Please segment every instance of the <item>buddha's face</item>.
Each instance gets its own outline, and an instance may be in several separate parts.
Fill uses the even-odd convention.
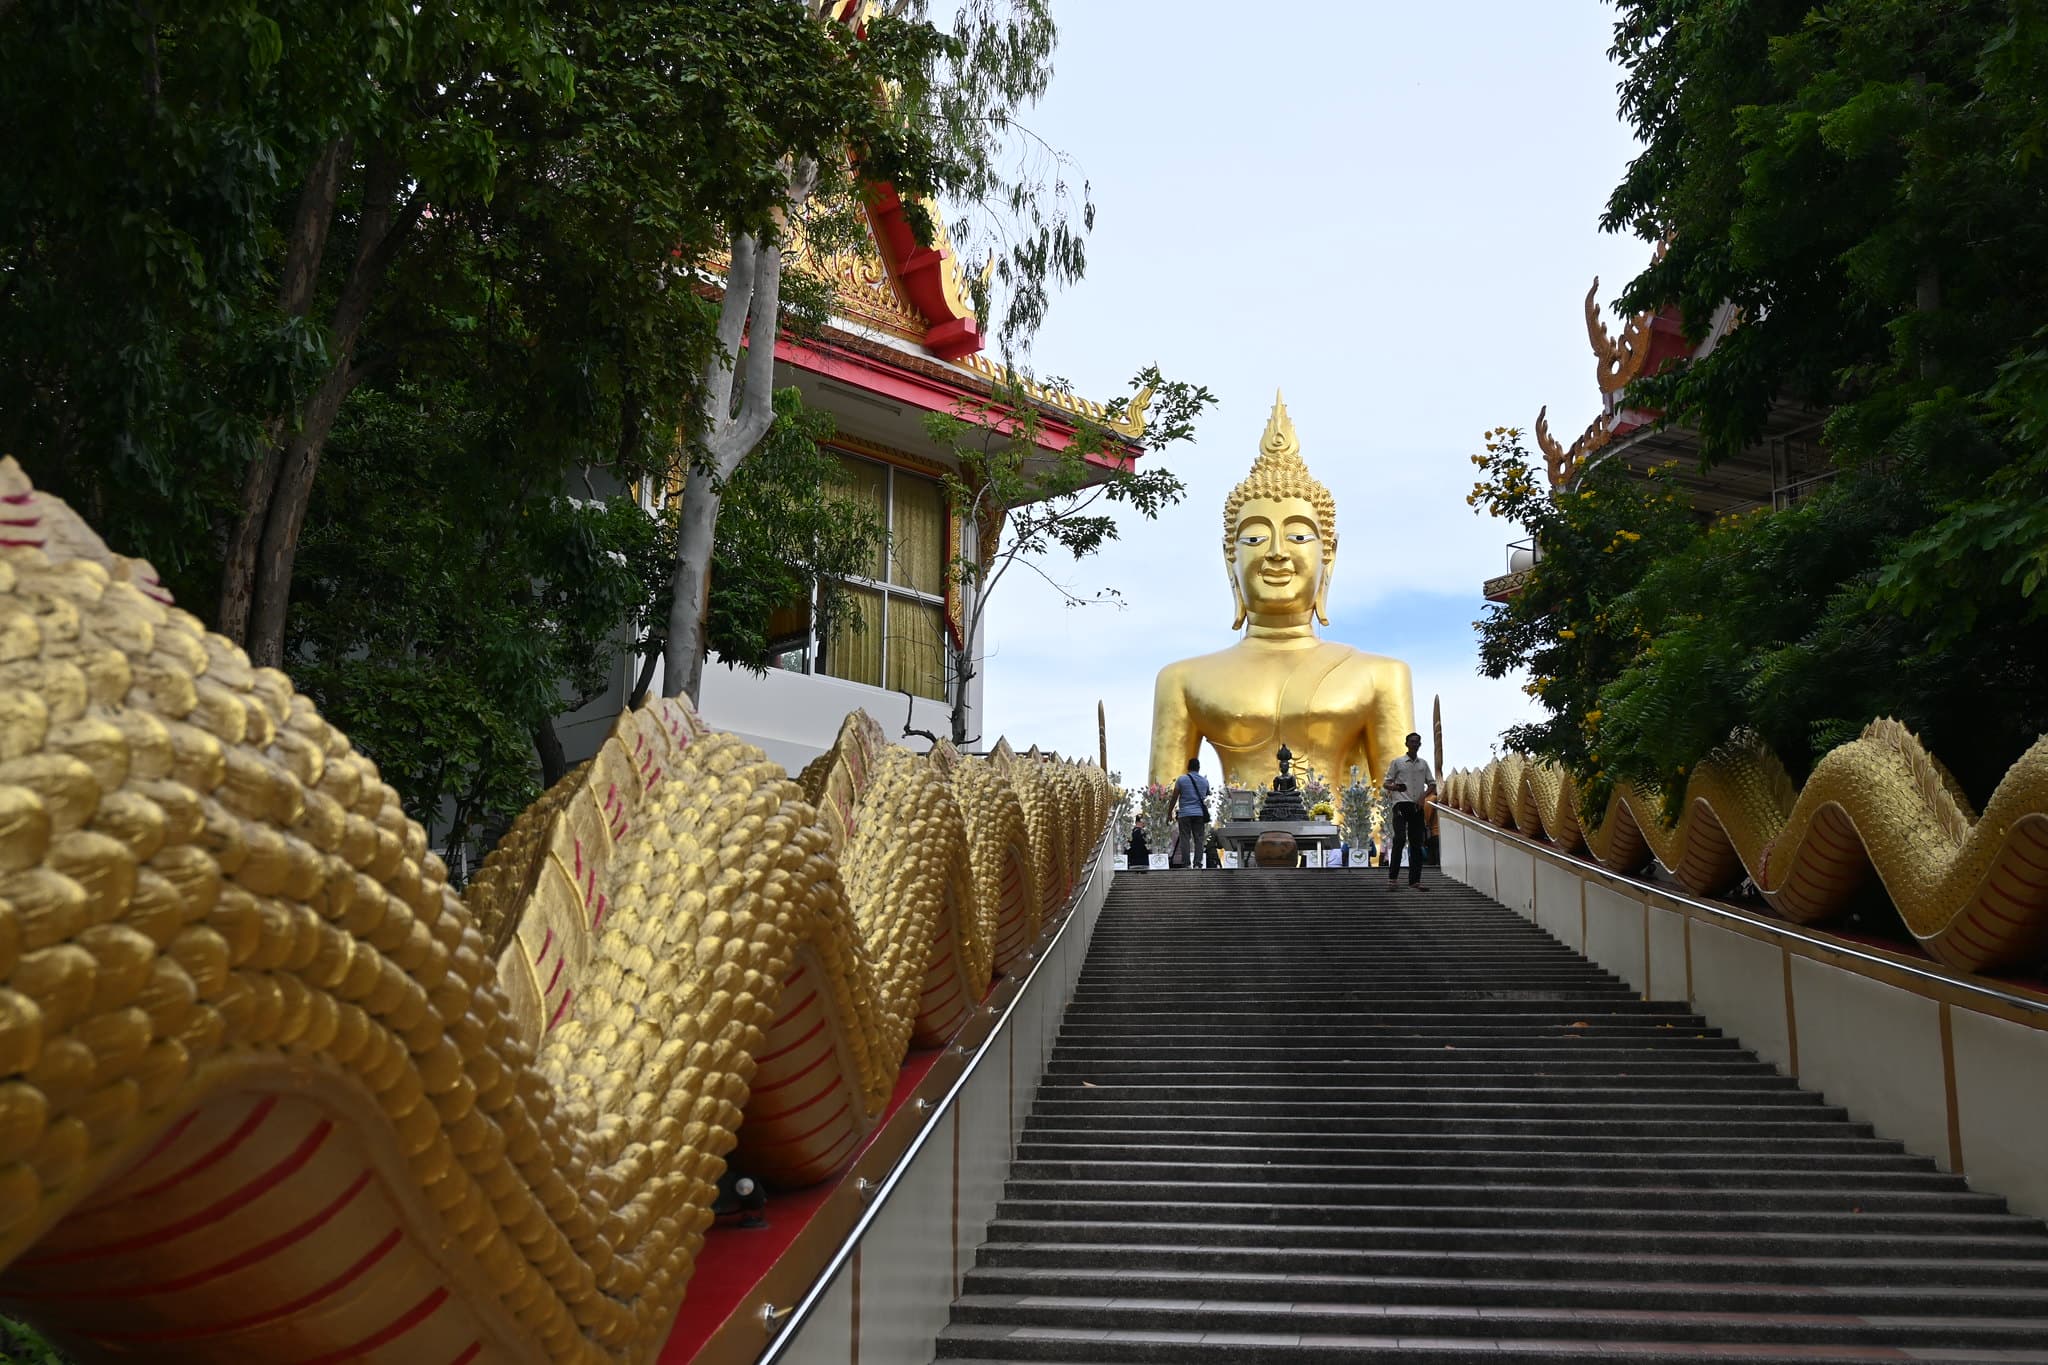
[[[1232,569],[1242,606],[1254,617],[1280,617],[1305,615],[1317,606],[1330,566],[1330,555],[1312,503],[1298,498],[1267,499],[1255,498],[1242,504],[1234,534]]]

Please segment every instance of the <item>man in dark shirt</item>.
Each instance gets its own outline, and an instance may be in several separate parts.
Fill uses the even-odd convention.
[[[1209,785],[1199,770],[1199,757],[1192,757],[1188,760],[1187,771],[1175,781],[1176,812],[1180,829],[1179,845],[1185,848],[1188,860],[1186,865],[1191,871],[1202,867],[1208,813],[1206,804],[1210,791]]]

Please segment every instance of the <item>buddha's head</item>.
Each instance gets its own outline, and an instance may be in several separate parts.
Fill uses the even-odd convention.
[[[1278,625],[1304,621],[1311,612],[1327,626],[1326,598],[1337,547],[1334,500],[1328,489],[1312,477],[1300,457],[1299,442],[1282,400],[1278,395],[1261,441],[1260,452],[1247,477],[1227,497],[1224,512],[1224,549],[1235,598],[1234,630],[1247,620]]]

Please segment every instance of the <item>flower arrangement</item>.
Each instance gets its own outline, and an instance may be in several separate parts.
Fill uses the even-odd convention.
[[[1309,808],[1309,813],[1312,819],[1327,822],[1334,820],[1335,812],[1333,805],[1329,800],[1322,800],[1317,802]]]
[[[1390,806],[1383,793],[1359,783],[1355,783],[1341,791],[1342,820],[1349,842],[1355,847],[1362,847],[1369,839],[1376,844],[1384,842],[1384,832]]]
[[[1134,793],[1139,810],[1144,816],[1148,831],[1148,842],[1160,852],[1164,852],[1171,846],[1175,824],[1176,797],[1172,786],[1154,783],[1145,787],[1141,793]]]

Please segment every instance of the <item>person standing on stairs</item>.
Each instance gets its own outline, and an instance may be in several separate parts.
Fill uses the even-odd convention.
[[[1406,754],[1392,761],[1382,786],[1394,799],[1391,820],[1389,875],[1390,888],[1397,882],[1404,845],[1408,846],[1410,862],[1409,884],[1413,889],[1428,890],[1421,883],[1427,838],[1423,807],[1425,797],[1434,793],[1436,786],[1430,766],[1419,754],[1421,738],[1418,732],[1406,735]]]
[[[1199,757],[1190,757],[1186,770],[1175,782],[1176,806],[1179,828],[1179,838],[1176,842],[1176,852],[1185,849],[1187,858],[1186,868],[1199,871],[1203,864],[1208,818],[1207,802],[1211,788],[1200,772]]]

